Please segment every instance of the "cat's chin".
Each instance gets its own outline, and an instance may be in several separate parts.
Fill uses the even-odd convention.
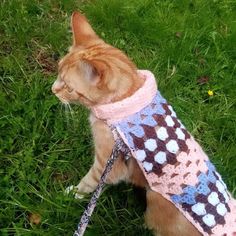
[[[71,103],[65,99],[61,97],[56,95],[58,99],[59,99],[62,104],[67,105]]]
[[[62,104],[66,105],[73,104],[78,105],[83,104],[79,101],[71,101],[61,97],[57,95],[56,95]]]
[[[82,105],[88,108],[90,108],[92,106],[91,103],[85,100],[84,101],[80,100],[74,100],[70,101],[63,99],[59,98],[60,101],[65,105],[71,104],[78,105]]]

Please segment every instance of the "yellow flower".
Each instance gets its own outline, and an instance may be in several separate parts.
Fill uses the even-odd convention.
[[[211,90],[208,90],[208,94],[209,96],[213,96],[214,94],[215,93]]]

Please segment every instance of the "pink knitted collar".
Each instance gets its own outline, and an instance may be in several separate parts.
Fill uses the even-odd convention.
[[[138,74],[145,79],[145,81],[142,87],[137,90],[133,95],[127,98],[117,102],[102,105],[98,105],[91,108],[93,114],[98,118],[104,120],[106,120],[108,124],[110,124],[114,123],[139,111],[148,105],[153,99],[156,94],[157,90],[157,86],[156,81],[154,76],[150,71],[144,70],[138,70]]]

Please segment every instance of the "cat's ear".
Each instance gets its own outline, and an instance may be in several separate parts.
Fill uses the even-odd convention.
[[[73,34],[73,46],[75,46],[86,45],[89,41],[94,39],[98,39],[98,37],[92,28],[85,16],[78,12],[74,12],[72,15],[71,20],[71,26]]]
[[[104,78],[105,74],[107,70],[107,68],[105,64],[99,60],[94,59],[90,60],[86,59],[84,61],[83,59],[81,66],[82,66],[82,70],[85,72],[86,78],[90,83],[97,86],[100,86],[105,83]]]

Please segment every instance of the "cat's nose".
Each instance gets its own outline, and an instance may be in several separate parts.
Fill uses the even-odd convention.
[[[56,80],[52,86],[52,91],[55,95],[57,93],[64,87],[65,83],[64,81],[60,80]]]

